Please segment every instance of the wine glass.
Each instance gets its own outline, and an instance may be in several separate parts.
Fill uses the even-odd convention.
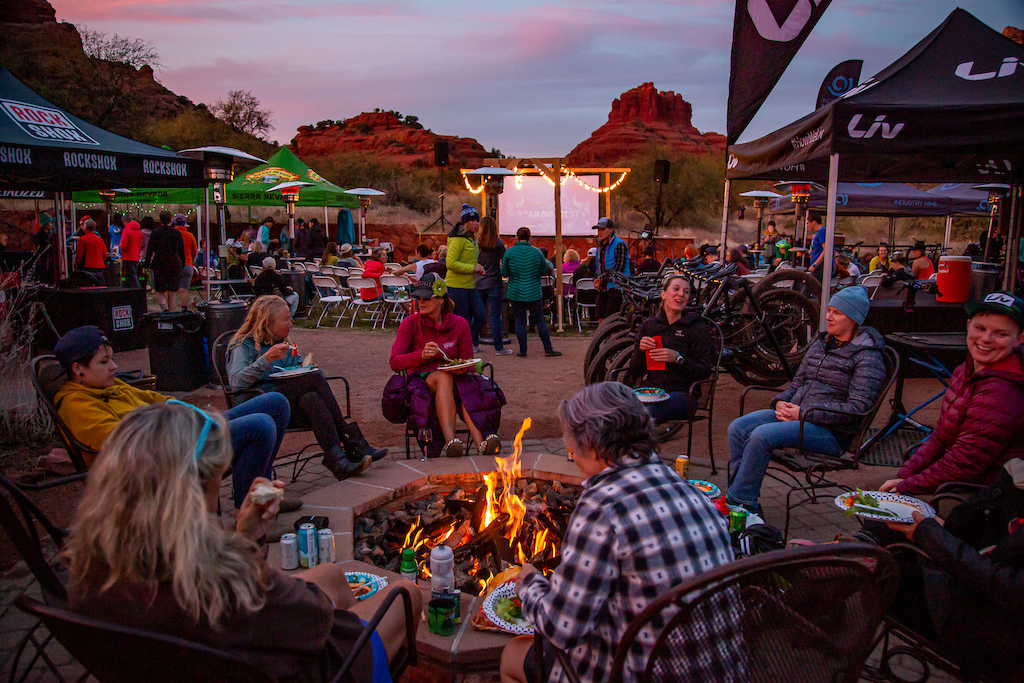
[[[421,462],[427,462],[427,454],[430,444],[432,443],[433,437],[432,429],[428,427],[419,429],[417,440],[420,446],[422,454]]]

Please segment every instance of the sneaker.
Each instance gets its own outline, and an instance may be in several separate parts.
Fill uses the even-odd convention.
[[[478,345],[474,345],[473,348],[473,352],[476,353],[480,353],[481,349],[482,348]]]
[[[519,357],[527,357],[527,353],[525,352],[520,352],[516,355]]]
[[[558,351],[551,349],[553,350],[549,350],[545,351],[545,356],[548,357],[557,357],[562,355],[562,352]]]
[[[496,351],[495,356],[506,356],[511,355],[515,352],[509,348],[505,348]]]

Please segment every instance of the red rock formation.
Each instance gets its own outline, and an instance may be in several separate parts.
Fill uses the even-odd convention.
[[[454,136],[441,136],[427,129],[418,128],[404,123],[391,112],[361,113],[336,125],[320,128],[305,126],[299,128],[291,146],[298,156],[328,156],[339,153],[362,152],[412,167],[432,167],[434,163],[434,144],[438,139],[449,141],[451,167],[473,168],[481,166],[487,153],[483,146],[474,139]]]
[[[1024,30],[1014,27],[1006,27],[1001,34],[1020,44],[1024,44]]]
[[[54,8],[45,0],[0,0],[0,22],[5,23],[35,24],[56,23]]]
[[[671,91],[658,92],[653,83],[645,83],[624,93],[613,102],[607,123],[592,133],[591,137],[577,145],[565,160],[572,165],[608,165],[616,163],[638,151],[646,145],[653,144],[669,147],[685,154],[725,153],[726,137],[716,133],[702,133],[691,124],[692,107],[680,95]]]

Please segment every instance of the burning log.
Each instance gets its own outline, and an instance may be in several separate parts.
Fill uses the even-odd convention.
[[[502,513],[486,528],[475,535],[472,539],[455,550],[455,561],[459,562],[481,549],[485,547],[488,542],[500,537],[509,521],[509,517],[506,513]]]

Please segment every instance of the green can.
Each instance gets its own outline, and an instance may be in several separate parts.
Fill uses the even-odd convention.
[[[746,529],[748,514],[749,514],[747,510],[741,507],[734,507],[730,509],[729,520],[729,532],[741,532]]]

